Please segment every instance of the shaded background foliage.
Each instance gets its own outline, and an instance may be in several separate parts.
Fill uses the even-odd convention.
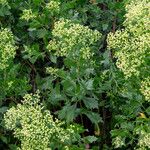
[[[131,82],[126,79],[123,74],[115,65],[116,59],[112,50],[107,50],[107,44],[106,40],[109,32],[115,33],[116,30],[124,28],[123,23],[125,19],[125,5],[127,4],[127,0],[65,0],[55,1],[60,3],[59,8],[55,4],[54,7],[48,9],[46,5],[50,0],[29,0],[25,1],[19,0],[0,0],[0,25],[1,29],[8,28],[13,32],[16,48],[15,58],[10,61],[10,65],[6,69],[0,70],[0,127],[0,149],[15,149],[19,143],[18,139],[14,139],[12,133],[5,130],[2,120],[3,116],[7,109],[19,103],[25,93],[35,93],[38,88],[40,90],[41,100],[47,109],[56,117],[65,121],[68,126],[71,123],[77,123],[87,129],[81,136],[84,137],[89,135],[93,136],[87,143],[91,142],[90,147],[92,149],[114,149],[113,142],[117,143],[120,139],[115,141],[118,136],[124,143],[120,149],[132,149],[135,147],[138,140],[138,136],[133,134],[133,129],[138,128],[141,130],[146,127],[149,122],[148,117],[150,113],[148,103],[144,102],[141,93],[136,89],[137,83],[130,85]],[[93,30],[97,30],[102,34],[101,38],[96,44],[95,54],[92,59],[96,62],[92,64],[86,62],[88,65],[83,66],[84,62],[82,59],[79,64],[81,65],[79,71],[77,71],[78,65],[72,59],[61,57],[57,57],[52,53],[50,53],[47,47],[50,41],[54,36],[52,32],[54,25],[60,18],[70,19],[74,22],[88,27]],[[123,86],[128,89],[126,92],[122,93]],[[29,10],[27,17],[25,10]],[[134,83],[134,78],[130,80]]]

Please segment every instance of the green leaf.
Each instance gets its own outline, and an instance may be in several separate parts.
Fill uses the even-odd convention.
[[[129,131],[128,130],[118,129],[114,129],[116,130],[112,130],[111,133],[112,137],[119,136],[123,137],[128,136],[129,136]]]
[[[31,63],[35,64],[33,63],[35,63],[37,59],[42,57],[43,59],[44,53],[41,52],[39,46],[39,44],[35,43],[35,44],[28,46],[24,45],[24,51],[22,52],[24,60],[25,59],[29,59]]]
[[[107,30],[108,26],[108,24],[102,24],[103,31]]]
[[[2,135],[1,137],[0,135],[0,138],[3,142],[7,144],[8,142],[7,138],[6,137]]]
[[[87,97],[83,99],[83,101],[86,107],[90,109],[98,108],[98,101],[94,98],[89,98]]]
[[[57,57],[55,55],[51,54],[50,56],[50,60],[54,63],[58,62],[57,61]]]
[[[35,5],[39,5],[43,0],[33,0],[33,2]]]
[[[98,140],[98,138],[94,136],[87,136],[83,139],[85,139],[85,141],[89,142],[87,143],[92,143]]]
[[[0,16],[5,17],[3,16],[10,15],[11,14],[9,10],[9,7],[6,6],[2,7],[0,5]]]
[[[10,150],[17,150],[19,148],[14,144],[9,144],[9,146]]]
[[[88,80],[85,84],[86,89],[89,90],[93,90],[93,79],[89,79],[91,80]]]
[[[94,74],[94,68],[87,68],[85,71],[86,75]]]
[[[48,99],[50,103],[54,105],[59,104],[59,102],[65,99],[63,94],[64,93],[60,92],[60,86],[58,83],[54,89],[51,89],[51,91],[49,95],[49,98]]]
[[[66,105],[62,108],[63,109],[57,112],[58,113],[58,117],[61,119],[65,119],[67,123],[69,123],[73,121],[77,116],[80,112],[80,109],[76,107],[75,103],[74,105],[67,104],[69,105]]]
[[[7,111],[8,107],[4,106],[0,108],[0,113],[5,113]]]
[[[100,122],[103,122],[101,116],[100,118],[100,114],[90,111],[84,111],[83,114],[84,114],[89,118],[92,123],[97,124]]]
[[[37,31],[37,37],[40,38],[44,38],[48,32],[46,29],[40,29],[38,30]]]
[[[68,95],[71,96],[75,96],[75,90],[77,87],[76,82],[73,80],[68,76],[67,76],[65,80],[62,81],[62,84],[64,88],[64,92]]]

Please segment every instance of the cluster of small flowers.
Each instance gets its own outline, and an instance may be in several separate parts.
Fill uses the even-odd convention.
[[[138,142],[138,145],[141,147],[146,149],[146,148],[150,149],[150,133],[145,133],[147,132],[143,133],[142,133]]]
[[[48,50],[54,52],[56,56],[62,56],[74,58],[76,59],[77,58],[90,59],[93,55],[94,54],[92,50],[92,48],[96,42],[100,39],[101,35],[98,31],[94,31],[85,26],[75,23],[74,24],[71,20],[65,19],[60,19],[59,21],[54,24],[54,28],[52,32],[53,38],[54,39],[50,41],[48,46],[47,47]]]
[[[124,23],[125,27],[125,29],[120,31],[116,31],[115,35],[111,33],[108,35],[108,49],[114,49],[115,51],[115,57],[117,58],[117,62],[116,63],[117,67],[121,69],[125,75],[126,78],[130,78],[132,76],[139,78],[139,80],[146,78],[149,73],[149,66],[148,66],[150,51],[149,52],[150,46],[150,34],[149,29],[150,19],[150,2],[147,0],[136,0],[132,1],[128,4],[126,9],[127,9],[126,19]],[[142,85],[142,90],[141,88],[142,93],[146,96],[145,99],[149,100],[149,93]]]
[[[150,18],[149,20],[150,16],[150,1],[148,0],[132,0],[126,7],[127,12],[126,17],[126,21],[124,22],[125,26],[131,30],[136,32],[137,28],[138,28],[139,31],[137,32],[141,31],[139,32],[147,32],[149,30]]]
[[[45,9],[46,7],[46,11],[47,10],[52,14],[58,14],[60,10],[60,2],[54,1],[49,1],[51,2],[47,3]]]
[[[57,73],[59,69],[51,67],[47,67],[46,70],[47,73],[53,75],[53,76],[57,76]]]
[[[121,30],[123,31],[116,31],[115,35],[114,36],[111,32],[108,37],[108,41],[109,45],[108,48],[111,49],[111,48],[116,49],[115,53],[115,57],[118,59],[116,64],[118,68],[120,68],[124,73],[127,78],[133,76],[131,75],[139,76],[140,72],[141,73],[143,72],[140,70],[145,70],[147,66],[147,64],[146,62],[148,58],[147,57],[150,52],[149,51],[150,40],[150,36],[147,32],[143,35],[138,36],[134,37],[131,37],[129,32],[125,30]]]
[[[0,42],[0,61],[1,59],[0,64],[0,69],[2,69],[2,70],[8,67],[9,65],[9,64],[15,56],[16,52],[16,48],[17,48],[15,45],[14,37],[12,33],[9,29],[5,28],[6,29],[1,29],[0,32],[0,39],[1,37]]]
[[[117,136],[117,137],[113,139],[113,144],[115,148],[119,148],[125,145],[125,143],[124,142],[120,136]]]
[[[32,9],[24,9],[22,14],[20,18],[21,19],[28,21],[37,17],[37,15],[32,12]]]
[[[54,122],[53,117],[48,110],[45,110],[44,106],[41,104],[39,104],[40,98],[38,93],[33,95],[30,94],[26,94],[23,101],[21,102],[24,104],[19,104],[15,107],[10,108],[6,113],[4,116],[4,120],[6,128],[10,130],[13,130],[14,132],[15,137],[19,139],[21,142],[21,149],[24,150],[33,150],[37,149],[44,150],[49,148],[50,150],[50,144],[54,142],[67,143],[66,141],[69,141],[74,133],[76,132],[73,130],[68,130],[63,128],[64,123],[59,121],[57,118]]]
[[[146,99],[149,103],[150,101],[150,77],[146,78],[145,79],[145,80],[141,82],[141,91],[144,96],[145,96],[145,101]]]

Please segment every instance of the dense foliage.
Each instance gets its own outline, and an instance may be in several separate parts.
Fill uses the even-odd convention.
[[[38,93],[37,93],[33,95],[26,94],[24,98],[23,104],[18,104],[16,108],[14,107],[10,108],[9,110],[4,117],[6,128],[10,130],[14,130],[14,135],[21,140],[21,148],[22,150],[43,149],[47,149],[47,150],[51,148],[53,149],[58,148],[60,149],[65,148],[67,149],[67,145],[71,145],[73,147],[72,143],[78,141],[76,140],[80,140],[80,136],[75,133],[79,130],[75,130],[76,127],[72,125],[66,128],[68,129],[64,129],[61,127],[65,124],[62,122],[60,122],[56,119],[54,122],[53,118],[48,110],[44,110],[44,106],[41,105],[43,104],[38,104],[40,101]],[[56,144],[60,142],[60,145]]]
[[[148,25],[150,22],[149,18],[150,14],[150,7],[149,9],[150,2],[145,0],[141,1],[136,0],[127,4],[126,8],[127,12],[126,15],[126,19],[123,24],[125,28],[120,31],[116,31],[115,34],[110,33],[108,36],[108,45],[109,49],[114,49],[115,56],[117,59],[116,65],[124,74],[125,80],[125,84],[122,88],[120,92],[122,94],[126,97],[130,97],[130,101],[125,106],[128,108],[130,104],[133,110],[129,111],[129,109],[127,111],[131,113],[132,117],[131,118],[124,113],[123,112],[123,116],[120,116],[122,119],[120,127],[120,130],[124,130],[125,133],[119,136],[117,135],[118,129],[113,130],[112,133],[116,138],[113,144],[117,147],[121,147],[128,144],[125,142],[130,139],[129,144],[133,144],[136,140],[137,144],[136,149],[149,149],[150,147],[149,143],[150,139],[150,129],[149,125],[150,121],[149,115],[150,85],[150,74],[149,65],[150,60],[149,56],[150,52],[150,41],[149,36],[150,38],[149,27]],[[129,119],[133,119],[134,118],[133,124]],[[135,97],[133,95],[132,89],[134,89],[134,93]],[[140,110],[139,118],[137,116]],[[124,107],[121,109],[125,112]],[[144,96],[140,96],[140,92],[142,95]],[[119,141],[121,142],[116,142],[116,140]],[[127,96],[127,94],[132,93]],[[128,86],[130,86],[131,90]],[[133,109],[135,107],[136,110]]]
[[[28,0],[24,1],[20,0],[0,0],[0,149],[5,150],[56,150],[83,150],[87,149],[98,150],[110,150],[114,149],[127,150],[133,149],[142,150],[146,150],[150,149],[150,71],[150,34],[149,29],[150,19],[150,4],[149,0]]]

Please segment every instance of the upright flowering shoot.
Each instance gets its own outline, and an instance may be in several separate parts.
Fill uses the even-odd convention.
[[[57,14],[59,13],[60,9],[60,3],[56,1],[50,1],[50,2],[46,4],[46,11],[52,15]]]
[[[12,33],[9,29],[5,28],[6,29],[0,29],[0,70],[2,70],[9,66],[9,65],[12,61],[15,56],[16,52],[16,48],[14,38]]]
[[[125,29],[118,31],[117,30],[115,34],[110,33],[108,36],[108,45],[109,49],[114,49],[115,51],[115,56],[117,59],[117,64],[116,62],[117,67],[121,69],[125,75],[126,78],[134,77],[138,79],[138,81],[144,83],[146,79],[147,82],[150,82],[150,80],[148,81],[148,77],[150,74],[149,61],[150,63],[150,34],[149,30],[150,24],[150,1],[148,0],[133,0],[127,5],[126,10],[127,10],[126,19],[124,23]],[[146,101],[149,96],[148,89],[145,88],[149,88],[150,88],[148,84],[147,85],[144,89],[143,86],[141,92],[146,94]],[[144,92],[143,90],[147,90]]]
[[[141,91],[143,95],[144,95],[146,100],[149,102],[150,102],[150,75],[147,79],[146,77],[145,80],[141,82]]]
[[[33,19],[36,18],[36,14],[33,13],[31,9],[24,9],[22,14],[21,19],[28,21]]]
[[[64,123],[56,119],[54,122],[53,117],[48,110],[46,110],[42,104],[39,104],[40,100],[39,98],[40,98],[38,93],[37,93],[33,95],[27,94],[24,97],[24,101],[23,99],[22,104],[19,104],[15,107],[10,108],[6,113],[4,117],[4,120],[6,128],[14,131],[14,136],[20,140],[21,142],[21,150],[44,150],[52,148],[54,144],[55,149],[56,148],[61,145],[65,146],[71,142],[76,141],[75,136],[74,126],[72,125],[68,126],[67,130],[63,127]]]
[[[135,32],[137,34],[136,32],[143,33],[145,33],[149,31],[150,29],[149,27],[150,23],[150,1],[148,0],[132,0],[131,3],[126,6],[126,9],[128,13],[126,15],[126,21],[124,23],[126,27],[127,28],[133,33]]]
[[[85,26],[81,25],[77,23],[74,23],[70,20],[64,19],[60,19],[59,21],[54,24],[54,28],[52,32],[53,38],[49,43],[48,47],[47,45],[48,50],[52,52],[57,56],[62,56],[69,57],[73,59],[79,59],[77,58],[85,59],[89,59],[93,56],[95,47],[94,46],[99,39],[100,39],[101,35],[98,31],[94,31]]]

